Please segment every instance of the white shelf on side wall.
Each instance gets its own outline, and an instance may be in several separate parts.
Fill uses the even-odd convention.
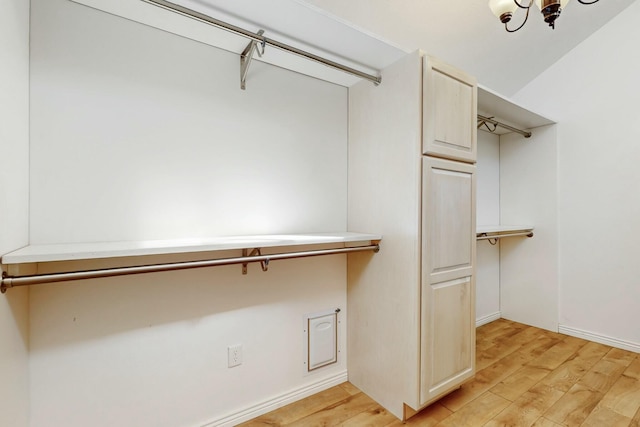
[[[3,255],[1,260],[3,269],[2,292],[10,287],[84,279],[217,266],[222,265],[242,264],[244,275],[248,263],[260,262],[263,271],[268,271],[269,261],[367,251],[377,252],[382,235],[347,232],[331,233],[322,233],[271,235],[231,236],[197,239],[163,240],[143,241],[31,245]]]

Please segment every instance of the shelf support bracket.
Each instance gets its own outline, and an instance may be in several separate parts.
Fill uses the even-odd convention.
[[[266,44],[266,40],[263,35],[265,31],[261,29],[256,34],[263,37],[262,42],[258,42],[253,40],[249,43],[243,51],[240,56],[240,75],[241,89],[244,90],[246,89],[246,78],[248,73],[249,67],[253,57],[254,52],[256,52],[260,58],[264,53]],[[261,48],[257,46],[260,44]]]
[[[262,256],[260,248],[254,248],[250,253],[248,249],[243,249],[242,253],[243,257],[247,257]],[[263,261],[262,260],[260,261],[262,268],[263,271],[267,271],[268,267],[269,260],[267,259]],[[242,274],[245,275],[247,274],[248,263],[244,262],[243,264],[242,262]]]

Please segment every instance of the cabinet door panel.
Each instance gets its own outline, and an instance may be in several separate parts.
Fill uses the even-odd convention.
[[[475,322],[474,317],[475,293],[473,276],[435,284],[423,284],[422,291],[421,372],[421,403],[425,404],[437,398],[458,386],[465,380],[473,376],[475,369]]]
[[[463,163],[433,158],[426,156],[423,160],[423,266],[423,273],[427,282],[433,283],[472,275],[475,253],[475,166]]]
[[[431,57],[425,55],[423,69],[424,76],[423,93],[423,153],[430,155],[468,162],[475,163],[477,155],[476,151],[477,137],[477,83],[475,78],[449,65]]]

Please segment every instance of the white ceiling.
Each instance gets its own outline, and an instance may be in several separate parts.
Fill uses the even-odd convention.
[[[517,33],[507,33],[500,22],[489,10],[487,0],[228,0],[176,0],[176,2],[216,17],[255,27],[247,30],[265,29],[267,36],[276,39],[278,35],[293,44],[300,43],[302,47],[312,46],[317,53],[327,52],[338,58],[352,58],[349,64],[361,65],[367,68],[381,68],[397,59],[403,52],[410,52],[419,48],[477,76],[480,83],[506,96],[512,95],[574,47],[631,4],[635,0],[604,0],[592,5],[583,5],[574,0],[569,3],[558,19],[555,30],[550,29],[543,21],[538,9],[534,5],[528,23]],[[515,15],[514,21],[520,22],[521,16]]]

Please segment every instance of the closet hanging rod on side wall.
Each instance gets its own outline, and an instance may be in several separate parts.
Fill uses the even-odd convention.
[[[371,75],[347,66],[277,41],[266,37],[260,34],[251,32],[244,29],[209,16],[177,4],[164,0],[141,0],[143,1],[182,15],[222,29],[241,36],[263,45],[269,45],[279,49],[305,58],[356,76],[370,81],[377,85],[381,83],[381,76]]]
[[[227,258],[208,260],[158,264],[78,271],[44,274],[39,275],[9,276],[4,271],[0,284],[0,288],[3,294],[8,288],[38,284],[119,276],[146,273],[172,271],[216,266],[253,263],[260,262],[266,272],[269,261],[310,257],[324,255],[342,254],[367,251],[379,252],[379,243],[365,246],[349,247],[333,249],[314,250],[297,252],[252,256],[254,255],[232,258]]]
[[[508,237],[521,237],[519,236],[533,237],[533,232],[529,230],[525,231],[505,234],[493,233],[479,233],[476,238],[476,240],[490,240],[503,238]]]
[[[531,132],[522,130],[500,122],[490,117],[486,117],[479,114],[477,115],[478,123],[478,128],[487,123],[493,124],[494,126],[498,126],[513,132],[519,133],[520,134],[527,138],[531,137],[532,133]],[[489,128],[490,132],[493,132],[490,130]]]

